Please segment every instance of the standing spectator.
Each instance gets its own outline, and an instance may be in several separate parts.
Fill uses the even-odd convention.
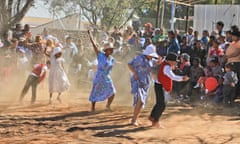
[[[227,63],[233,63],[234,67],[234,72],[236,72],[239,80],[240,78],[240,32],[238,30],[234,30],[231,32],[232,38],[232,43],[229,44],[231,45],[227,48],[226,53]],[[239,96],[240,96],[240,83],[238,82],[236,86],[236,95]]]
[[[13,38],[16,38],[18,40],[21,38],[19,37],[24,37],[24,34],[22,30],[22,25],[18,23],[19,24],[16,24],[15,30],[13,32]]]
[[[78,49],[75,44],[72,40],[72,37],[68,36],[66,36],[65,43],[63,46],[63,57],[65,61],[66,67],[66,71],[68,74],[70,69],[71,69],[70,67],[74,56],[78,54]]]
[[[144,24],[145,32],[144,30],[143,37],[146,38],[152,38],[153,36],[153,27],[152,23],[148,22],[149,23]]]
[[[44,28],[42,34],[42,39],[45,41],[49,40],[47,39],[52,39],[53,40],[55,44],[59,42],[59,40],[55,37],[50,34],[49,35],[49,30],[46,28]]]
[[[168,34],[169,44],[168,45],[168,49],[167,53],[170,54],[168,53],[173,53],[180,54],[180,46],[178,41],[176,37],[175,36],[174,32],[173,31],[169,31]]]
[[[190,42],[190,47],[193,48],[196,44],[199,39],[199,32],[198,31],[194,31],[194,36],[192,40]]]
[[[40,35],[37,35],[35,38],[35,42],[32,44],[28,46],[31,48],[29,48],[32,52],[32,56],[31,63],[33,67],[35,64],[44,63],[45,59],[44,50],[42,38]]]
[[[108,99],[108,101],[106,107],[108,109],[110,109],[110,107],[113,101],[116,91],[111,78],[110,75],[112,69],[114,64],[114,59],[111,55],[113,52],[113,45],[112,43],[108,43],[104,44],[103,52],[99,51],[96,44],[95,43],[91,34],[89,30],[88,33],[90,40],[94,48],[95,53],[97,56],[98,65],[97,66],[97,71],[94,78],[93,82],[93,86],[91,92],[89,100],[92,102],[91,111],[95,111],[95,106],[96,102],[103,101],[107,99]]]
[[[191,43],[190,43],[194,37],[193,32],[193,27],[189,27],[187,32],[186,36],[188,40],[188,46],[191,46]]]
[[[224,35],[224,30],[223,32],[224,24],[222,21],[218,21],[216,25],[216,28],[218,32],[219,37],[220,35]]]
[[[206,30],[205,29],[202,33],[202,38],[201,39],[203,46],[204,49],[206,49],[208,45],[209,41],[209,32]]]
[[[225,70],[226,72],[223,77],[224,78],[223,85],[224,85],[223,88],[223,92],[224,104],[231,106],[232,106],[233,103],[235,98],[235,86],[238,82],[238,78],[236,74],[233,70],[234,67],[233,67],[232,63],[229,63],[225,65]]]
[[[183,36],[182,41],[180,44],[181,51],[180,49],[181,53],[180,51],[181,55],[183,53],[190,54],[191,52],[191,47],[187,45],[188,41],[187,42],[187,37],[185,36]]]
[[[111,37],[113,37],[115,41],[120,41],[122,36],[121,32],[120,32],[118,27],[116,26],[114,26],[114,30],[112,34],[111,33]]]
[[[201,60],[200,65],[205,66],[206,66],[206,60],[207,52],[202,46],[202,41],[200,40],[198,40],[196,44],[196,46],[194,46],[193,50],[190,51],[190,57],[193,58],[197,57],[198,58]],[[192,60],[191,61],[192,63]]]

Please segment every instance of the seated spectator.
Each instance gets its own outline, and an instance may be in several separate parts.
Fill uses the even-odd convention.
[[[206,55],[207,53],[206,48],[205,50],[202,46],[202,44],[201,40],[198,40],[196,44],[196,46],[194,46],[194,47],[190,52],[190,57],[193,58],[197,57],[198,58],[201,60],[202,60],[200,64],[201,65],[204,67],[205,65],[206,67]],[[192,63],[192,60],[191,61]]]
[[[181,54],[180,58],[180,62],[179,67],[177,67],[174,71],[175,74],[182,76],[190,76],[190,67],[191,69],[190,60],[190,56],[188,54],[184,53],[182,54]],[[179,98],[187,99],[189,98],[188,95],[189,89],[188,91],[189,85],[188,87],[189,82],[187,81],[185,82],[174,82],[174,88],[175,88],[174,90]]]
[[[201,76],[204,76],[204,72],[203,68],[200,63],[201,63],[200,59],[196,57],[194,59],[193,57],[192,64],[190,70],[190,79],[189,90],[189,94],[187,95],[191,96],[193,91],[193,87],[197,84],[198,81]],[[197,90],[198,92],[199,94],[199,90]]]

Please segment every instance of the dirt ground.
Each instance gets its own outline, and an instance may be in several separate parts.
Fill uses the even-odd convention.
[[[90,112],[90,105],[88,98],[90,87],[90,83],[76,90],[71,90],[62,96],[63,102],[61,105],[55,100],[52,105],[48,105],[48,96],[46,88],[40,85],[38,92],[37,103],[30,106],[30,93],[25,97],[23,105],[17,102],[18,97],[15,93],[20,91],[20,87],[14,91],[8,91],[7,95],[0,94],[0,143],[3,144],[98,144],[186,144],[240,144],[240,124],[239,107],[231,108],[214,108],[195,107],[185,104],[181,104],[169,103],[161,119],[162,124],[166,127],[163,129],[159,129],[150,127],[150,123],[147,118],[154,103],[153,93],[150,93],[147,106],[141,113],[140,119],[142,123],[141,127],[130,126],[130,121],[133,109],[132,104],[132,96],[119,90],[113,104],[112,111],[105,110],[105,106],[106,102],[97,103],[96,112]]]

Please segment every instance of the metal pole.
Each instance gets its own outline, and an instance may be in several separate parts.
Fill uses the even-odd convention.
[[[174,0],[172,1],[171,10],[171,23],[170,21],[171,25],[171,30],[174,30],[174,19],[175,11],[175,7]]]
[[[189,26],[189,7],[187,5],[186,14],[186,21],[185,25],[186,23],[185,28],[185,30],[186,34]]]
[[[160,27],[163,28],[163,22],[165,10],[165,0],[163,0],[163,4],[161,16],[161,23]]]
[[[158,0],[157,7],[157,12],[156,23],[155,27],[159,27],[159,23],[160,13],[160,6],[161,0]]]

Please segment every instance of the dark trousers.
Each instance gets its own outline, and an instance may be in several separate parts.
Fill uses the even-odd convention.
[[[223,100],[224,104],[230,105],[234,102],[235,94],[235,87],[233,87],[229,85],[224,85],[223,90]]]
[[[236,91],[235,98],[238,96],[240,96],[240,62],[233,62],[234,68],[234,72],[236,72],[238,79],[238,83],[236,84],[235,93]]]
[[[155,122],[158,122],[160,117],[161,117],[162,114],[165,109],[166,106],[165,101],[164,93],[163,89],[162,84],[155,83],[154,86],[156,98],[156,103],[153,108],[151,112],[151,113],[150,117],[154,119]]]
[[[29,75],[27,80],[21,93],[20,100],[21,101],[24,97],[28,91],[31,85],[32,89],[32,96],[31,103],[34,103],[36,99],[36,95],[38,82],[38,77],[32,76],[34,75]]]

